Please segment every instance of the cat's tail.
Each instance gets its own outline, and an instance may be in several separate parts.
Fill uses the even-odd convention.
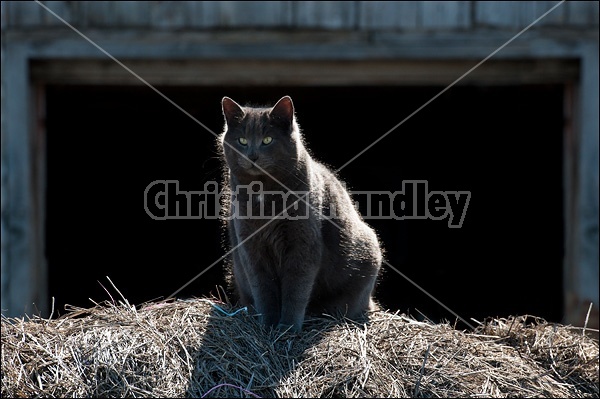
[[[380,305],[372,298],[370,298],[369,303],[368,311],[372,312],[377,311],[381,311],[382,309]]]

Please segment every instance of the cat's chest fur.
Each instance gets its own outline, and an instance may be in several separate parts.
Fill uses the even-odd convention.
[[[302,245],[306,238],[318,241],[320,240],[320,227],[322,222],[320,213],[322,197],[314,188],[308,185],[301,191],[291,191],[285,190],[261,192],[253,191],[249,194],[243,194],[232,198],[232,208],[245,217],[232,218],[230,228],[236,236],[236,242],[246,242],[247,246],[241,246],[239,251],[252,251],[248,256],[262,257],[276,261],[263,266],[279,267],[283,258],[291,251]],[[320,248],[313,247],[312,250],[320,252]]]

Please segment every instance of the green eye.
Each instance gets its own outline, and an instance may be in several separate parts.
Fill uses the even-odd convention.
[[[242,137],[241,136],[238,140],[240,144],[244,145],[244,146],[248,144],[248,140],[246,138]]]
[[[263,143],[263,144],[267,145],[271,143],[273,139],[272,137],[268,136],[266,137],[264,137],[262,141]]]

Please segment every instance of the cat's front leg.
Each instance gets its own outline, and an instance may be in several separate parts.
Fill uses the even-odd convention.
[[[276,326],[280,318],[280,296],[277,282],[273,275],[258,265],[254,265],[247,274],[253,302],[253,305],[261,323],[266,326]]]
[[[234,275],[240,289],[241,299],[244,299],[245,294],[247,304],[252,306],[255,312],[259,317],[259,321],[266,326],[276,326],[280,317],[280,311],[279,288],[273,272],[272,268],[268,267],[268,262],[263,259],[256,254],[253,255],[247,252],[246,247],[239,247],[234,258],[238,260],[238,264],[234,266]]]
[[[277,325],[280,316],[280,305],[278,291],[275,283],[267,284],[262,283],[253,288],[254,306],[256,311],[259,315],[259,319],[262,325],[274,327]]]
[[[289,258],[281,279],[281,316],[277,328],[281,330],[287,330],[288,328],[292,331],[297,332],[301,331],[306,311],[318,270],[316,266],[316,260],[306,256],[306,254],[299,254],[294,258]]]

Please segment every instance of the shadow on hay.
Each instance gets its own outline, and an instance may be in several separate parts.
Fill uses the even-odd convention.
[[[187,349],[193,359],[194,370],[185,394],[188,397],[279,397],[285,390],[284,384],[310,383],[309,378],[306,382],[290,380],[297,366],[310,350],[318,346],[333,331],[339,328],[340,324],[352,325],[358,328],[368,323],[367,319],[359,322],[333,318],[328,316],[318,317],[307,317],[302,333],[283,332],[259,325],[256,316],[240,312],[232,316],[225,315],[221,310],[213,308],[209,314],[202,340],[198,347],[191,347]],[[237,310],[227,306],[226,312],[233,312]],[[335,387],[331,387],[330,393],[335,396]]]

